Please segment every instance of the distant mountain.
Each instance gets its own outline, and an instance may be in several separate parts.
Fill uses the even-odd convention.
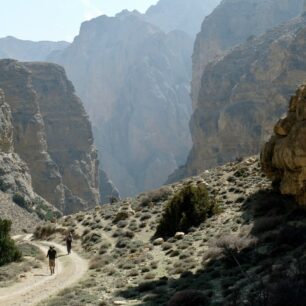
[[[222,0],[160,0],[156,5],[152,5],[147,11],[145,15],[148,21],[160,27],[163,31],[168,32],[175,30],[181,30],[193,37],[200,31],[200,27],[203,20],[205,16],[209,15],[213,10],[220,2]]]
[[[48,56],[53,52],[59,51],[65,49],[70,43],[63,41],[57,42],[43,41],[35,42],[27,40],[23,40],[10,36],[4,38],[0,38],[0,58],[4,59],[5,58],[10,58],[22,61],[45,61]]]
[[[102,168],[107,172],[122,196],[131,195],[144,190],[158,187],[177,166],[185,161],[191,143],[188,125],[191,113],[191,103],[189,95],[190,91],[192,39],[182,31],[176,31],[166,34],[157,27],[145,21],[143,16],[136,12],[129,12],[125,11],[114,17],[102,16],[82,24],[79,35],[74,39],[73,43],[64,50],[49,57],[49,60],[63,65],[81,97],[93,123],[95,141],[100,152]]]

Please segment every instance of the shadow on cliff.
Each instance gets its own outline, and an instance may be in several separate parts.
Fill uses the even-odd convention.
[[[203,261],[203,267],[195,272],[185,271],[177,278],[171,277],[164,277],[158,280],[142,282],[135,287],[119,292],[118,295],[128,299],[142,299],[142,306],[165,305],[176,292],[188,289],[202,290],[210,301],[207,305],[221,306],[230,305],[258,305],[265,306],[270,305],[272,299],[262,300],[263,296],[273,295],[268,289],[262,280],[268,278],[270,282],[278,284],[286,277],[290,267],[302,261],[306,268],[306,259],[304,255],[306,246],[306,211],[299,207],[291,197],[283,196],[269,189],[259,191],[248,198],[241,206],[242,215],[239,222],[241,226],[251,226],[250,230],[244,237],[243,233],[237,240],[226,239],[226,243],[217,245],[220,250],[219,256],[211,257],[209,261]],[[193,304],[182,300],[170,305],[174,306],[200,306],[200,304]],[[277,291],[277,296],[282,299],[291,298],[289,292],[285,297]]]

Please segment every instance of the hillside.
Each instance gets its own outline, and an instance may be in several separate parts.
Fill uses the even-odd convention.
[[[305,264],[304,247],[305,225],[306,215],[290,198],[281,196],[270,189],[270,183],[261,173],[257,157],[252,157],[239,162],[233,162],[185,180],[113,205],[106,205],[86,213],[82,212],[62,219],[56,227],[74,230],[75,239],[73,250],[82,253],[90,259],[90,269],[85,280],[69,290],[67,290],[41,305],[69,305],[82,301],[88,305],[97,305],[97,299],[101,305],[166,305],[167,301],[177,292],[188,289],[198,290],[179,294],[174,305],[187,306],[190,300],[197,297],[207,301],[206,305],[230,305],[235,302],[239,305],[290,305],[277,303],[277,298],[292,298],[292,294],[297,285],[295,276],[289,273]],[[188,184],[198,186],[203,183],[207,184],[211,195],[215,195],[222,211],[204,222],[198,227],[191,228],[185,235],[178,235],[165,241],[151,239],[155,232],[157,224],[168,199]],[[285,296],[280,294],[284,278],[291,282],[291,286],[287,288]],[[260,293],[268,295],[272,304],[263,304]],[[58,233],[52,235],[49,239],[62,241],[62,236]],[[40,235],[42,229],[38,229],[36,233]],[[50,233],[56,230],[51,226]]]

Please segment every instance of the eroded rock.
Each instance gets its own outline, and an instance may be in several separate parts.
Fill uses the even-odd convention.
[[[279,187],[281,193],[295,196],[298,203],[306,207],[306,141],[306,119],[305,115],[306,107],[306,85],[302,85],[297,91],[295,96],[291,98],[288,113],[286,117],[278,121],[274,129],[274,134],[271,138],[265,145],[261,153],[261,165],[263,170],[269,178],[271,178],[274,184]]]

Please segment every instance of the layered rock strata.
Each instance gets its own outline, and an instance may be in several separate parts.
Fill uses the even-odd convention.
[[[14,151],[13,142],[13,129],[11,111],[9,106],[5,101],[5,97],[3,92],[0,88],[0,217],[12,220],[13,222],[13,231],[16,232],[24,231],[33,229],[39,220],[37,215],[27,211],[23,208],[14,203],[14,196],[18,195],[20,198],[24,199],[24,203],[30,203],[33,212],[36,210],[35,204],[40,203],[40,210],[42,208],[53,211],[55,210],[50,204],[33,191],[31,176],[27,166]]]
[[[193,141],[193,147],[184,170],[180,169],[180,173],[187,176],[193,175],[205,169],[219,165],[241,156],[251,155],[259,152],[261,146],[267,138],[272,127],[272,122],[286,112],[287,100],[297,86],[306,80],[306,52],[306,17],[302,16],[293,20],[286,24],[268,32],[259,38],[255,38],[238,47],[218,61],[207,65],[203,75],[198,105],[194,113],[190,124]]]
[[[268,142],[264,146],[261,155],[261,163],[263,171],[273,180],[274,186],[278,186],[282,194],[293,195],[299,204],[306,207],[306,145],[305,141],[306,137],[306,85],[303,85],[297,90],[296,95],[291,98],[288,111],[287,116],[279,120],[274,127],[274,134]]]
[[[248,39],[250,40],[255,36],[261,35],[266,31],[287,21],[299,15],[303,10],[304,0],[223,0],[219,6],[203,21],[200,33],[197,36],[194,48],[193,57],[193,65],[192,88],[191,92],[193,107],[195,109],[197,104],[201,85],[201,80],[205,67],[210,61],[214,60],[233,47],[244,42]]]
[[[1,60],[0,65],[0,86],[5,92],[6,100],[10,107],[12,112],[14,131],[14,144],[15,150],[27,164],[30,170],[35,191],[63,212],[68,213],[95,206],[99,203],[98,178],[98,163],[89,121],[79,99],[75,96],[72,84],[68,81],[62,68],[54,64],[36,63],[21,63],[11,60]]]

